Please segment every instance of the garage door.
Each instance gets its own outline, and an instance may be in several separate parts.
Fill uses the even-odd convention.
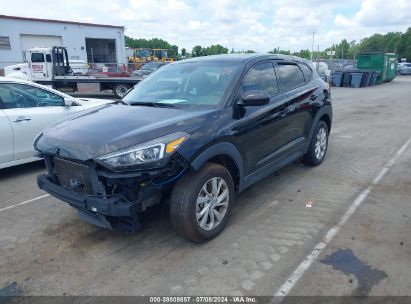
[[[27,52],[30,48],[35,47],[47,47],[58,46],[62,46],[62,41],[61,36],[41,35],[20,35],[20,38],[23,52]]]

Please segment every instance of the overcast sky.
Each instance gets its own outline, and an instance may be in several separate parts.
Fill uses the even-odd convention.
[[[264,0],[260,1],[244,0],[86,0],[59,1],[55,0],[37,0],[33,1],[17,0],[0,0],[0,14],[29,17],[56,19],[118,25],[125,25],[126,34],[135,38],[162,38],[173,44],[184,47],[190,52],[194,45],[206,46],[217,43],[236,50],[254,49],[259,52],[266,52],[278,47],[295,51],[302,49],[311,49],[312,33],[315,32],[315,49],[319,43],[321,50],[345,38],[349,41],[354,40],[377,33],[386,33],[390,31],[404,31],[411,26],[411,0],[331,0],[327,1],[313,0]]]

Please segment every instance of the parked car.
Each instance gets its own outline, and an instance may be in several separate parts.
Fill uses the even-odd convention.
[[[236,194],[285,165],[299,158],[307,165],[314,166],[321,164],[326,154],[332,118],[329,86],[317,74],[309,61],[292,56],[276,55],[222,55],[196,58],[171,64],[148,76],[123,99],[124,104],[112,104],[78,114],[47,129],[35,140],[35,148],[45,157],[48,173],[37,177],[40,188],[78,209],[82,218],[98,226],[134,232],[140,227],[138,215],[148,208],[169,198],[171,222],[176,231],[191,241],[202,242],[212,238],[222,231],[227,222]]]
[[[357,69],[356,68],[354,64],[348,64],[350,65],[345,65],[343,68],[343,70],[348,71],[353,70]]]
[[[112,102],[107,100],[89,99],[84,99],[74,98],[63,93],[35,83],[10,78],[0,77],[0,169],[7,167],[38,160],[33,149],[33,142],[36,136],[47,126],[61,119],[65,118],[78,112]]]
[[[160,61],[158,62],[150,62],[143,65],[140,70],[136,70],[132,72],[132,76],[141,77],[142,77],[146,76],[165,65],[169,63]]]
[[[397,69],[397,74],[402,75],[411,75],[411,63],[403,62],[399,63],[398,62]]]

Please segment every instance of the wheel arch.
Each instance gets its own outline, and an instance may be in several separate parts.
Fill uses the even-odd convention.
[[[327,114],[323,114],[319,119],[319,121],[324,121],[327,125],[329,132],[331,129],[331,117],[326,113]]]
[[[308,143],[310,143],[315,129],[319,121],[323,121],[327,124],[329,133],[331,131],[332,121],[332,111],[331,106],[327,105],[326,105],[317,112],[314,118],[312,123],[311,128],[308,139]]]
[[[211,162],[219,164],[224,166],[230,173],[232,177],[237,191],[241,191],[243,187],[243,181],[244,177],[243,168],[243,160],[241,155],[237,148],[231,143],[225,142],[220,142],[204,150],[191,161],[191,165],[192,169],[196,171],[200,169],[205,163]]]

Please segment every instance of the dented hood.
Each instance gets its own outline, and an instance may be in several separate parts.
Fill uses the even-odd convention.
[[[79,160],[87,160],[160,137],[169,134],[180,131],[189,132],[206,123],[217,110],[198,110],[171,108],[164,108],[141,106],[132,106],[120,104],[108,104],[99,107],[84,111],[57,123],[44,130],[35,141],[35,148],[41,152]]]

